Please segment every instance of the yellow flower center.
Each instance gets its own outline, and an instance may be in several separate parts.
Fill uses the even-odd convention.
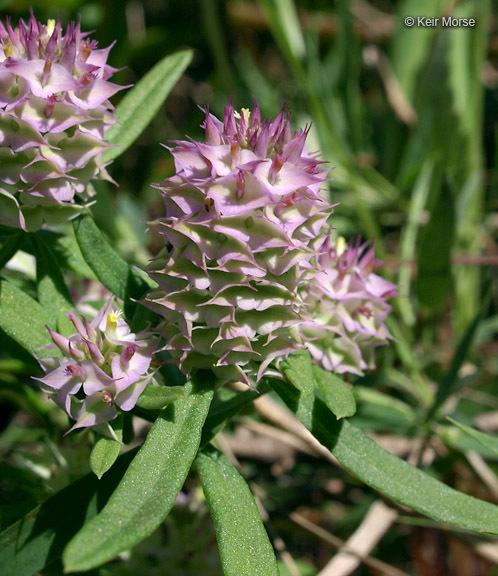
[[[3,49],[5,57],[6,58],[10,58],[8,57],[14,56],[14,48],[9,38],[4,38],[3,41]]]
[[[247,126],[249,123],[251,113],[250,109],[246,108],[242,108],[239,113],[238,111],[234,110],[234,118],[238,120],[240,120],[242,115]]]
[[[55,28],[56,21],[53,19],[49,19],[47,22],[46,30],[48,35],[50,36],[52,35]]]
[[[242,108],[241,111],[241,113],[244,118],[246,125],[246,126],[250,124],[249,123],[251,113],[250,109],[246,108]]]
[[[342,256],[347,246],[345,238],[343,236],[339,236],[337,239],[336,246],[336,252],[338,257]]]
[[[109,328],[111,328],[115,329],[117,326],[118,321],[121,315],[122,315],[122,311],[120,310],[116,310],[107,314],[107,324]]]

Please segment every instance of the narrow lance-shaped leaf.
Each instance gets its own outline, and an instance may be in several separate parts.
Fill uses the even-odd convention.
[[[460,184],[456,204],[456,236],[453,248],[456,252],[478,257],[482,252],[482,241],[481,230],[486,216],[484,212],[487,186],[485,174],[486,157],[484,143],[484,119],[485,85],[481,80],[482,72],[488,57],[489,32],[496,4],[490,0],[480,0],[475,2],[458,3],[452,11],[452,16],[459,18],[474,18],[476,23],[475,27],[459,27],[454,30],[457,34],[448,33],[448,76],[454,110],[458,118],[458,130],[461,141],[455,166],[459,174],[458,180]],[[453,277],[455,285],[454,319],[456,332],[461,335],[471,323],[479,308],[482,278],[482,266],[455,266]],[[453,173],[451,166],[448,170]]]
[[[74,223],[75,235],[83,257],[100,282],[114,294],[123,300],[127,298],[140,298],[147,290],[148,286],[143,277],[118,255],[105,239],[89,214],[82,214]]]
[[[90,466],[94,474],[100,479],[112,466],[118,457],[121,447],[120,442],[115,439],[101,436],[97,440],[90,455]]]
[[[442,187],[437,203],[431,210],[431,217],[428,223],[424,228],[420,238],[420,244],[417,259],[417,266],[418,272],[415,282],[415,290],[421,305],[431,313],[436,313],[444,304],[452,289],[451,272],[451,252],[454,242],[453,236],[454,232],[454,199],[446,182]],[[434,250],[435,245],[438,249]]]
[[[498,437],[488,434],[465,425],[451,418],[447,417],[448,420],[463,431],[464,433],[478,441],[479,443],[492,452],[498,457]]]
[[[430,189],[433,176],[433,162],[427,159],[413,187],[410,203],[407,216],[407,222],[402,231],[400,243],[400,256],[403,262],[407,263],[411,261],[415,258],[416,250],[416,243],[419,232],[421,217],[426,204]],[[416,320],[412,302],[409,296],[411,292],[411,277],[412,273],[410,265],[405,265],[400,267],[397,280],[398,290],[400,294],[405,294],[406,298],[399,298],[395,301],[395,305],[401,316],[404,325],[413,326]]]
[[[158,410],[177,400],[178,398],[186,395],[186,391],[185,386],[159,386],[149,385],[139,397],[136,404],[139,408],[150,410]]]
[[[368,404],[372,407],[378,408],[379,412],[385,414],[396,415],[408,421],[414,422],[417,417],[415,410],[405,402],[389,394],[384,393],[372,388],[356,385],[354,387],[354,395],[358,403]]]
[[[315,381],[312,369],[312,364],[311,357],[308,351],[299,350],[292,353],[284,360],[280,364],[280,369],[286,377],[298,390],[307,395],[313,394],[315,386]]]
[[[64,234],[61,234],[50,231],[39,231],[38,233],[50,247],[55,256],[62,268],[66,269],[75,273],[82,278],[93,280],[97,280],[95,275],[88,265],[83,257],[74,233],[74,229],[67,229]]]
[[[336,420],[322,401],[317,398],[311,400],[305,396],[302,403],[298,391],[278,380],[272,380],[272,386],[288,406],[315,437],[332,452],[343,466],[368,485],[396,501],[438,521],[443,522],[478,533],[498,534],[498,506],[467,495],[449,487],[415,467],[385,451],[361,431],[346,420]]]
[[[420,71],[426,63],[432,48],[434,36],[440,31],[435,27],[421,27],[414,30],[405,26],[396,26],[392,39],[391,60],[396,78],[404,94],[410,102],[413,102],[414,95],[417,84],[417,79]],[[430,17],[440,17],[440,3],[432,0],[404,0],[396,5],[397,9],[396,20],[402,23],[405,17],[418,14]]]
[[[118,457],[122,446],[123,432],[123,416],[121,413],[113,424],[113,429],[118,439],[111,438],[102,436],[98,436],[94,446],[90,455],[90,466],[95,475],[100,479],[114,464]]]
[[[50,314],[35,300],[8,281],[0,280],[0,328],[30,353],[39,356],[44,355],[46,351],[39,351],[38,349],[51,343],[49,334],[45,327],[50,321]]]
[[[356,411],[356,401],[352,389],[340,377],[333,373],[326,371],[317,365],[313,365],[313,375],[320,391],[327,406],[338,419],[345,417],[350,417],[354,415]]]
[[[160,525],[171,509],[184,482],[199,446],[201,431],[213,394],[212,388],[193,389],[190,395],[180,399],[174,404],[167,407],[155,422],[143,446],[131,464],[119,485],[100,514],[85,526],[71,541],[64,552],[63,559],[66,571],[73,572],[89,570],[110,560],[120,553],[134,546],[148,536]]]
[[[278,576],[279,572],[274,552],[265,529],[254,498],[245,480],[226,458],[212,447],[199,453],[197,460],[197,467],[203,490],[214,521],[223,569],[225,576]]]
[[[136,450],[132,450],[120,457],[111,471],[100,482],[92,472],[71,484],[4,530],[0,535],[0,563],[2,576],[31,576],[60,558],[64,546],[84,523],[94,517],[102,505],[108,498],[125,471]]]
[[[50,327],[68,335],[74,333],[74,327],[69,321],[66,316],[73,308],[73,302],[57,260],[54,254],[41,235],[33,234],[32,236],[35,248],[36,260],[37,286],[38,298],[41,304],[49,313],[51,317]]]
[[[117,107],[116,112],[119,121],[106,132],[106,140],[117,147],[103,151],[102,157],[105,162],[113,160],[126,150],[144,130],[153,118],[192,59],[192,53],[189,49],[168,56],[155,65],[137,84],[134,88],[130,90]]]

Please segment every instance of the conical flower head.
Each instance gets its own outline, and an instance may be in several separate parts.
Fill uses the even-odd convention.
[[[75,216],[80,208],[75,202],[75,197],[84,203],[92,193],[89,183],[95,177],[108,178],[100,155],[107,146],[103,139],[106,129],[115,122],[109,98],[122,88],[108,81],[115,70],[106,64],[110,47],[97,50],[97,43],[81,32],[79,23],[69,24],[63,34],[60,21],[50,21],[45,25],[37,22],[33,14],[27,23],[21,19],[15,29],[8,18],[5,24],[0,21],[0,223],[27,229],[36,229],[46,221],[55,223]]]
[[[163,195],[166,216],[152,225],[164,238],[167,256],[153,263],[149,271],[160,287],[149,296],[149,304],[165,318],[166,347],[186,374],[197,368],[213,369],[220,381],[259,379],[272,360],[287,354],[298,344],[289,337],[289,328],[301,320],[303,302],[298,289],[312,278],[331,207],[319,193],[328,172],[317,157],[308,154],[305,145],[307,129],[291,133],[289,115],[283,109],[274,120],[262,121],[258,106],[251,112],[243,110],[238,115],[230,104],[225,110],[223,123],[206,110],[205,124],[206,142],[180,141],[171,150],[174,157],[177,173],[157,186]]]
[[[308,348],[314,359],[326,369],[340,373],[362,374],[363,370],[375,368],[374,352],[376,348],[387,343],[391,336],[384,322],[392,307],[386,302],[397,294],[396,286],[373,272],[381,263],[374,258],[374,244],[368,247],[368,243],[360,244],[359,240],[346,246],[344,239],[340,238],[337,243],[332,243],[329,237],[319,258],[320,271],[315,277],[314,282],[304,287],[301,294],[307,305],[307,318],[297,328],[300,337]]]
[[[118,408],[124,411],[129,411],[134,407],[138,398],[149,383],[153,375],[149,370],[153,354],[157,347],[159,340],[146,333],[133,334],[119,311],[110,299],[90,322],[83,316],[79,317],[73,312],[68,315],[77,332],[67,338],[49,329],[50,335],[55,345],[62,354],[63,358],[46,358],[39,361],[47,374],[42,378],[38,379],[52,395],[57,404],[65,410],[70,417],[77,421],[70,430],[85,427],[92,427],[102,434],[114,437],[114,432],[109,422],[118,416]]]

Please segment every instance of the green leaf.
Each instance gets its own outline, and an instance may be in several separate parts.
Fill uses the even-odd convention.
[[[152,410],[162,409],[169,404],[176,401],[179,397],[187,395],[185,386],[161,386],[149,385],[139,397],[136,404],[139,407],[143,409]]]
[[[50,231],[39,231],[38,234],[43,237],[45,241],[50,247],[61,267],[70,270],[83,278],[87,278],[93,280],[98,280],[84,259],[82,255],[74,233],[74,229],[69,228],[64,235],[55,233]]]
[[[414,325],[416,321],[415,313],[413,307],[412,299],[409,297],[411,293],[412,273],[411,266],[407,264],[415,259],[417,238],[423,213],[431,187],[434,169],[432,160],[427,159],[413,187],[410,203],[407,214],[407,220],[406,224],[402,230],[400,242],[400,257],[406,264],[400,267],[397,282],[399,293],[407,296],[403,298],[396,299],[396,307],[400,313],[403,324],[410,326]]]
[[[476,452],[484,458],[490,460],[498,460],[494,452],[489,449],[472,437],[464,432],[459,428],[453,425],[444,425],[438,424],[435,430],[439,438],[448,446],[461,453],[470,452]]]
[[[106,133],[106,141],[117,147],[106,150],[102,155],[103,161],[108,162],[115,159],[127,149],[146,128],[166,99],[168,95],[192,59],[192,51],[184,50],[168,56],[155,65],[137,84],[134,88],[129,91],[117,107],[116,114],[118,121]]]
[[[439,199],[432,211],[430,220],[421,233],[420,247],[417,259],[417,276],[415,282],[415,288],[420,304],[431,313],[439,311],[447,300],[452,288],[451,263],[451,253],[454,243],[454,224],[455,220],[454,207],[454,200],[447,185],[443,184]],[[433,249],[437,245],[437,250]]]
[[[38,299],[40,303],[49,313],[51,317],[51,329],[57,328],[56,323],[59,322],[61,326],[66,328],[66,332],[73,333],[74,328],[64,315],[73,309],[74,305],[57,260],[49,247],[40,235],[33,234],[32,237],[35,248],[37,280],[37,285]]]
[[[51,320],[50,314],[35,300],[6,280],[0,280],[0,328],[9,336],[34,356],[43,356],[46,351],[39,351],[38,349],[51,343],[49,334],[45,327]],[[49,355],[54,355],[51,350]]]
[[[434,36],[441,31],[436,27],[421,27],[409,28],[401,24],[406,16],[415,17],[421,15],[428,17],[441,17],[441,0],[403,0],[397,4],[396,22],[400,24],[395,27],[392,43],[392,63],[396,79],[408,100],[413,101],[417,86],[417,82],[420,71],[426,63],[433,47]]]
[[[292,62],[302,60],[306,51],[305,43],[300,24],[296,6],[293,0],[260,0],[259,3],[266,15],[274,36],[279,46],[286,58]]]
[[[473,428],[460,423],[457,421],[449,417],[446,418],[465,433],[479,442],[479,443],[492,452],[498,457],[498,437],[482,432]]]
[[[338,419],[346,417],[350,417],[354,415],[356,411],[356,403],[353,391],[342,379],[335,374],[327,371],[316,365],[313,365],[313,374],[326,405]]]
[[[312,434],[318,439],[320,443],[331,451],[345,468],[365,483],[397,502],[436,520],[478,533],[498,534],[498,507],[482,500],[469,496],[449,487],[415,467],[384,450],[346,419],[339,421],[331,417],[329,410],[322,401],[316,397],[311,405],[309,398],[304,398],[304,406],[301,400],[299,392],[275,378],[271,383],[273,388]]]
[[[486,149],[483,145],[485,129],[484,115],[485,87],[481,81],[482,71],[488,56],[488,41],[495,3],[490,0],[459,3],[454,8],[452,16],[459,18],[474,18],[477,26],[468,28],[457,28],[448,32],[448,76],[454,110],[458,118],[458,127],[462,143],[456,161],[458,171],[459,191],[456,200],[456,241],[454,247],[455,252],[478,257],[482,252],[482,243],[481,230],[485,218],[486,194],[487,184],[483,168],[486,164]],[[478,266],[456,266],[454,271],[455,293],[454,309],[456,313],[454,325],[458,334],[463,333],[477,313],[480,303],[482,267]]]
[[[254,498],[245,480],[221,453],[211,448],[199,453],[197,460],[197,468],[204,493],[214,521],[222,565],[225,576],[278,576],[279,572],[274,552],[265,529]]]
[[[143,296],[149,287],[142,275],[117,254],[104,238],[89,213],[83,213],[74,223],[75,235],[83,257],[101,283],[120,299],[125,300],[129,298],[139,298]]]
[[[416,412],[407,404],[399,399],[374,389],[355,385],[354,390],[354,395],[358,403],[366,403],[378,407],[380,412],[397,414],[409,422],[414,422],[416,418]]]
[[[90,465],[91,469],[98,478],[100,480],[105,473],[113,466],[119,455],[122,445],[121,441],[123,434],[123,417],[121,414],[113,423],[113,428],[118,438],[118,440],[111,438],[100,436],[95,443],[90,456]]]
[[[0,268],[1,270],[17,252],[21,248],[26,238],[25,234],[21,229],[9,237],[3,244],[0,249]]]
[[[119,485],[100,514],[85,526],[70,542],[62,555],[66,572],[84,571],[103,564],[146,538],[158,527],[170,511],[185,480],[198,449],[202,428],[213,394],[212,388],[194,389],[189,396],[180,399],[163,411],[151,429],[143,446],[131,464]]]
[[[232,418],[242,409],[252,404],[255,400],[268,392],[270,388],[267,382],[263,381],[259,385],[257,390],[248,390],[238,394],[234,397],[228,400],[220,402],[217,395],[212,404],[202,432],[201,447],[203,447],[210,442],[213,437],[223,428],[228,420]]]
[[[484,298],[480,309],[458,344],[448,370],[442,377],[439,384],[436,396],[427,416],[427,420],[431,420],[437,416],[437,412],[444,403],[455,391],[459,381],[458,374],[461,367],[474,340],[477,329],[480,323],[488,310],[491,298],[491,290],[489,290]]]
[[[307,395],[311,395],[314,393],[315,385],[314,374],[313,376],[311,356],[308,351],[303,351],[299,350],[292,353],[284,360],[280,364],[280,368],[286,377],[298,390]]]
[[[100,481],[91,473],[68,486],[39,506],[32,510],[24,517],[5,529],[0,535],[0,563],[2,576],[31,576],[59,558],[65,545],[78,530],[84,522],[88,521],[96,515],[99,509],[106,501],[124,472],[136,450],[132,450],[120,457],[108,475]]]

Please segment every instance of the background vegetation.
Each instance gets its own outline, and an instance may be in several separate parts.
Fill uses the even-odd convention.
[[[115,41],[109,64],[122,69],[115,81],[123,85],[137,82],[163,56],[180,48],[194,48],[193,62],[147,130],[109,169],[120,188],[99,185],[93,214],[115,247],[128,261],[143,266],[158,249],[157,238],[145,234],[146,222],[161,213],[160,196],[149,186],[173,173],[172,157],[158,144],[185,137],[202,138],[200,105],[220,116],[231,95],[237,108],[250,106],[256,97],[265,116],[275,116],[286,101],[296,127],[312,122],[309,149],[320,151],[334,169],[329,196],[337,206],[331,222],[341,236],[375,238],[377,256],[385,262],[381,272],[400,286],[390,326],[395,341],[378,356],[378,371],[352,381],[359,410],[352,421],[375,436],[378,443],[462,491],[493,502],[498,502],[497,446],[485,446],[453,422],[491,433],[498,431],[497,362],[498,296],[495,279],[498,261],[497,172],[498,36],[494,6],[490,0],[355,1],[307,0],[150,0],[58,1],[0,0],[0,9],[15,20],[27,16],[31,4],[39,21],[61,16],[64,23],[81,14],[82,26],[104,47]],[[218,440],[227,455],[242,468],[262,506],[269,534],[279,554],[282,574],[326,575],[326,564],[347,539],[357,534],[348,544],[368,558],[350,565],[337,563],[330,574],[367,574],[474,575],[497,574],[498,545],[448,528],[382,499],[332,462],[282,418],[260,408],[248,419],[242,414]],[[68,425],[56,407],[43,401],[29,378],[38,370],[34,361],[4,335],[0,352],[1,457],[0,470],[1,528],[88,470],[89,435],[62,436]],[[126,556],[92,573],[104,576],[133,574],[220,575],[221,571],[213,528],[196,478],[191,478],[163,527]],[[476,19],[475,28],[404,27],[404,17],[450,15]],[[28,288],[35,274],[28,256],[4,267],[1,275]],[[62,573],[56,562],[42,572],[46,576]],[[87,285],[73,285],[74,293],[84,295]]]

